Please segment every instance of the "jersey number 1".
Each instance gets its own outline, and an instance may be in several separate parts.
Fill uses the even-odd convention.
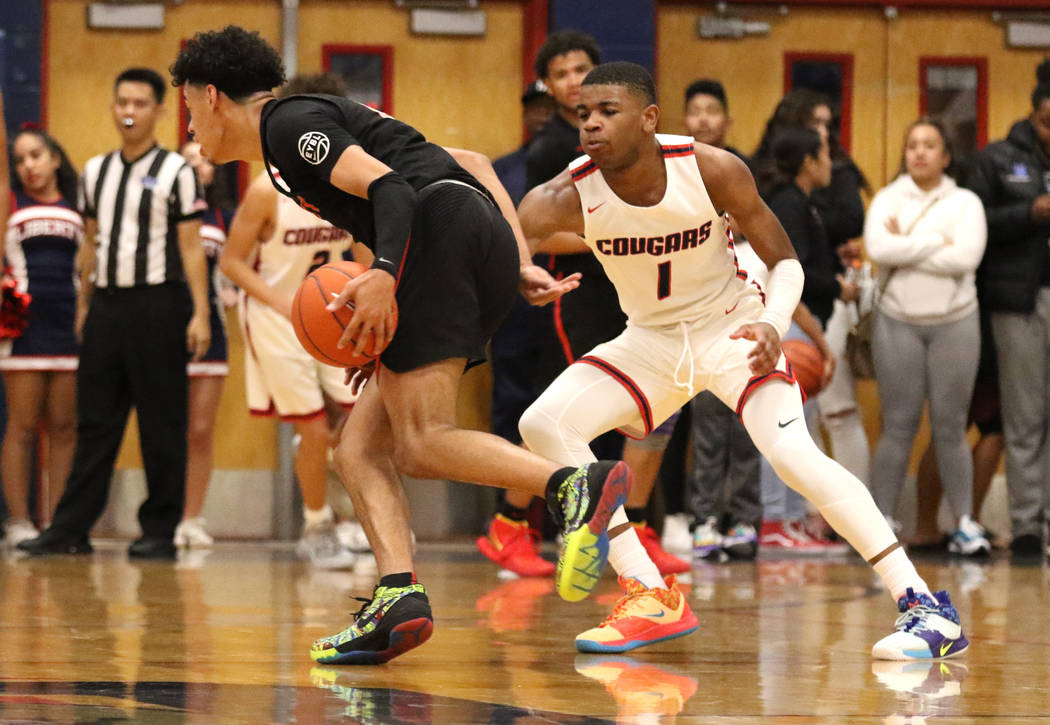
[[[658,264],[658,273],[657,296],[661,300],[670,296],[671,270],[671,261],[666,261]]]

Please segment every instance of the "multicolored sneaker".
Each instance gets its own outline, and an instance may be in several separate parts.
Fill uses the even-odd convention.
[[[756,558],[758,549],[758,535],[754,526],[748,523],[738,522],[730,527],[722,539],[722,548],[732,559],[752,560]]]
[[[381,664],[422,644],[429,639],[433,630],[433,617],[423,584],[415,583],[405,587],[375,587],[372,599],[356,598],[365,604],[354,616],[356,622],[338,634],[315,641],[311,648],[311,659],[322,664]]]
[[[496,514],[489,527],[487,536],[478,538],[476,543],[479,551],[498,565],[520,576],[527,577],[545,577],[555,573],[555,565],[540,556],[538,545],[540,536],[538,531],[531,528],[527,521],[515,521],[500,514]]]
[[[718,527],[718,519],[712,515],[694,529],[692,537],[692,546],[694,557],[702,559],[718,558],[721,554],[723,537]]]
[[[698,628],[699,623],[677,586],[674,575],[665,578],[668,589],[649,589],[635,579],[620,578],[620,583],[627,593],[616,603],[613,613],[600,625],[576,636],[576,646],[579,651],[593,653],[618,653],[689,634]]]
[[[606,528],[613,511],[625,503],[633,482],[633,477],[629,467],[621,461],[599,461],[582,466],[571,472],[554,491],[547,491],[547,504],[554,520],[562,531],[562,540],[556,571],[556,584],[559,595],[567,601],[580,601],[589,595],[600,577],[608,557],[609,538]]]
[[[665,717],[673,717],[681,712],[686,701],[694,695],[698,688],[698,681],[694,678],[625,656],[613,658],[602,656],[580,655],[575,658],[574,667],[577,673],[602,683],[618,704],[618,722],[663,722]]]
[[[662,576],[684,573],[691,570],[691,564],[668,552],[663,548],[660,538],[652,527],[644,523],[632,523],[639,540],[649,557],[656,566]]]
[[[876,643],[872,651],[873,658],[889,660],[938,659],[956,656],[967,649],[968,641],[962,630],[959,617],[946,591],[940,591],[930,595],[915,592],[909,587],[904,595],[898,601],[898,609],[901,613],[896,620],[895,625],[897,631]]]

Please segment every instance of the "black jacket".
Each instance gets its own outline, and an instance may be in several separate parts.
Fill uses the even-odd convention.
[[[1050,160],[1038,145],[1034,129],[1029,121],[1023,120],[1014,124],[1005,140],[990,144],[975,156],[966,185],[981,198],[985,207],[988,229],[987,251],[977,272],[978,295],[983,309],[1029,313],[1033,310],[1039,288],[1050,280],[1050,223],[1033,221],[1031,209],[1034,198],[1050,191]]]
[[[841,295],[841,285],[835,277],[837,258],[829,243],[823,221],[816,207],[800,188],[793,183],[780,186],[771,192],[765,200],[770,209],[780,222],[792,243],[805,273],[805,279],[801,299],[824,326],[831,315],[834,300]]]

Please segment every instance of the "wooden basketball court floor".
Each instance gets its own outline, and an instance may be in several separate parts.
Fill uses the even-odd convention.
[[[938,558],[916,560],[930,586],[950,589],[972,643],[969,653],[943,663],[873,661],[871,643],[891,631],[896,609],[858,557],[821,560],[759,558],[758,562],[694,566],[685,589],[702,625],[696,634],[622,655],[579,655],[573,647],[573,635],[599,622],[619,595],[611,574],[590,599],[575,604],[559,600],[550,580],[504,579],[468,543],[421,546],[417,573],[428,588],[437,623],[430,642],[381,667],[316,667],[307,655],[311,640],[343,628],[373,584],[372,574],[311,571],[287,545],[222,544],[206,555],[168,563],[128,561],[122,542],[102,543],[92,556],[0,560],[0,723],[287,723],[434,724],[499,723],[1029,723],[1050,720],[1050,571],[1042,561],[1023,566],[1000,554],[983,564]]]

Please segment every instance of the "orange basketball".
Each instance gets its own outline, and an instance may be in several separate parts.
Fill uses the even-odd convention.
[[[355,341],[351,340],[345,348],[338,348],[337,343],[353,314],[352,302],[342,309],[333,312],[325,309],[335,295],[342,291],[348,281],[369,269],[360,263],[349,261],[340,261],[321,266],[307,275],[294,297],[292,305],[292,324],[299,342],[314,358],[323,363],[338,367],[354,367],[363,365],[377,358],[383,349],[376,349],[371,332],[361,354],[354,354]],[[397,322],[397,307],[395,302],[393,312],[395,327]]]
[[[782,349],[790,365],[792,372],[807,396],[814,396],[822,390],[822,381],[825,361],[823,357],[815,346],[803,340],[792,339],[782,342]]]

